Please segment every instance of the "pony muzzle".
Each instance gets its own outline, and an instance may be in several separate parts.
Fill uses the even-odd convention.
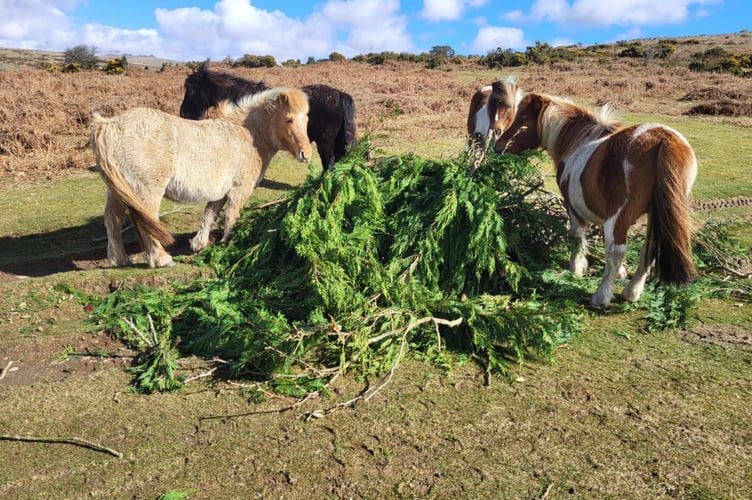
[[[307,148],[309,149],[303,148],[300,149],[297,158],[299,162],[306,163],[310,162],[312,154],[312,149],[311,147]]]

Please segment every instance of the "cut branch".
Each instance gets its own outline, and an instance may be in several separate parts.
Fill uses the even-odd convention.
[[[66,444],[70,444],[110,454],[121,459],[123,454],[111,448],[77,437],[45,437],[31,436],[9,435],[0,435],[0,440],[26,442],[60,443]]]

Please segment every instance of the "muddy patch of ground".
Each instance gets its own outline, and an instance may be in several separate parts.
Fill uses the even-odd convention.
[[[729,348],[740,348],[748,351],[752,351],[752,331],[734,325],[724,324],[717,324],[715,325],[703,325],[685,332],[686,338],[692,341],[703,342]]]
[[[124,347],[122,343],[103,333],[93,333],[62,337],[43,337],[25,344],[1,348],[0,353],[0,385],[15,386],[23,386],[54,383],[72,377],[114,367],[122,368],[131,364],[133,353]]]

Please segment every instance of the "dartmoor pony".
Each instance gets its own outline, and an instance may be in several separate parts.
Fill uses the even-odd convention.
[[[642,214],[647,214],[647,231],[637,270],[621,294],[628,301],[638,301],[646,280],[653,266],[662,283],[682,284],[691,280],[695,273],[691,251],[690,192],[697,173],[697,162],[691,146],[680,133],[666,126],[652,123],[622,127],[608,105],[595,114],[565,99],[531,92],[523,98],[510,128],[503,133],[496,145],[497,152],[507,151],[514,153],[539,147],[550,153],[557,170],[557,181],[565,202],[570,221],[570,235],[576,240],[569,267],[575,275],[582,275],[587,267],[586,252],[587,248],[586,231],[590,222],[602,227],[605,250],[605,271],[601,282],[590,303],[594,305],[608,305],[612,299],[615,279],[627,277],[624,263],[628,230]]]
[[[329,169],[345,154],[346,148],[355,144],[356,140],[355,109],[353,98],[349,94],[323,84],[314,84],[300,88],[308,95],[310,105],[308,135],[311,141],[315,142],[324,169]],[[207,67],[207,62],[202,62],[196,70],[187,76],[184,84],[185,94],[180,109],[180,117],[200,121],[205,115],[207,110],[225,99],[236,101],[246,95],[256,93],[268,88],[264,82],[246,80],[240,77],[226,73],[210,71]]]
[[[121,227],[127,207],[151,268],[175,266],[173,259],[162,247],[175,241],[158,216],[162,196],[181,203],[207,203],[197,233],[191,240],[191,248],[195,253],[208,245],[210,230],[225,204],[225,226],[222,241],[227,239],[240,211],[256,186],[263,178],[273,156],[280,150],[288,151],[301,162],[309,162],[312,148],[306,133],[308,114],[308,98],[301,90],[289,88],[275,88],[232,102],[219,103],[220,118],[196,122],[183,119],[155,109],[137,108],[112,118],[104,118],[94,113],[91,140],[99,172],[107,186],[105,213],[104,218],[108,236],[108,261],[113,267],[131,264],[122,242]]]
[[[467,121],[467,127],[470,145],[485,146],[490,129],[498,136],[509,126],[514,118],[516,109],[523,95],[522,89],[517,85],[515,76],[510,76],[503,80],[498,78],[491,84],[479,88],[472,96]],[[494,108],[489,107],[489,97],[493,93],[495,97]]]

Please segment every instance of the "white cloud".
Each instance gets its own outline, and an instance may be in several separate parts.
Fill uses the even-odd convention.
[[[517,49],[522,49],[529,45],[525,40],[523,30],[516,28],[488,26],[482,26],[479,30],[471,46],[472,53],[481,54],[486,53],[497,48],[508,49],[506,48]]]
[[[240,57],[244,54],[273,55],[279,63],[287,59],[326,58],[335,50],[349,57],[372,51],[409,51],[415,48],[407,31],[406,17],[398,14],[400,3],[396,0],[330,0],[317,12],[304,19],[291,18],[279,10],[269,11],[255,7],[249,0],[220,0],[211,11],[195,8],[157,9],[156,16],[160,31],[171,42],[162,44],[162,50],[170,52],[166,57],[182,60],[209,58]],[[337,38],[341,31],[347,35],[341,40]]]
[[[432,22],[457,20],[461,18],[464,11],[467,6],[477,8],[486,4],[489,0],[424,0],[424,7],[420,16]]]
[[[344,42],[338,43],[335,50],[349,57],[370,52],[381,52],[385,51],[404,52],[412,51],[415,47],[410,36],[407,32],[407,20],[405,16],[398,14],[400,6],[399,0],[329,0],[322,9],[321,14],[325,20],[331,23],[334,29],[347,32],[348,36]]]
[[[52,1],[28,0],[23,2],[13,1],[0,1],[0,45],[8,47],[16,47],[32,49],[43,49],[52,44],[62,42],[74,38],[68,35],[72,27],[72,23],[60,8],[69,8],[80,2],[71,0],[65,1]]]
[[[75,45],[83,44],[96,47],[98,55],[112,54],[116,55],[126,53],[140,55],[151,55],[161,44],[161,40],[156,30],[152,29],[126,30],[98,24],[87,24],[81,29],[78,41]]]
[[[237,58],[245,54],[272,55],[279,63],[288,59],[325,58],[336,50],[349,58],[362,53],[387,51],[412,52],[416,47],[407,31],[407,17],[400,14],[400,0],[327,0],[306,18],[293,18],[278,10],[265,10],[254,6],[252,0],[219,0],[209,9],[187,7],[171,9],[155,8],[154,14],[158,29],[129,30],[93,23],[76,27],[66,13],[87,0],[2,0],[0,4],[0,46],[53,50],[63,50],[79,44],[94,45],[99,54],[149,54],[182,61],[210,59]],[[472,2],[483,2],[487,0],[468,0]]]
[[[248,0],[222,0],[215,4],[212,11],[197,8],[157,9],[155,14],[160,30],[170,41],[161,48],[168,53],[164,57],[185,60],[209,58],[240,57],[245,54],[262,55],[271,55],[281,62],[288,59],[303,59],[308,56],[321,57],[328,56],[332,45],[332,33],[320,15],[314,14],[304,21],[291,18],[278,10],[268,11],[254,7]]]
[[[600,0],[576,0],[571,3],[566,0],[536,0],[531,7],[530,14],[526,16],[519,11],[513,11],[506,14],[505,19],[520,21],[524,19],[539,21],[547,21],[563,25],[592,26],[634,25],[653,25],[681,23],[689,18],[690,7],[694,5],[701,6],[718,2],[719,0],[623,0],[611,2]]]

